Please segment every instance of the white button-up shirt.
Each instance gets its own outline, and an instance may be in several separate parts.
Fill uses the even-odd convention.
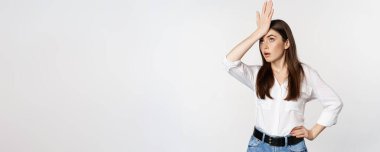
[[[261,66],[259,65],[247,65],[241,61],[228,61],[225,55],[223,61],[225,67],[229,74],[251,89],[255,95],[256,105],[256,121],[255,126],[259,128],[268,134],[274,136],[284,136],[288,135],[294,127],[304,125],[304,114],[305,104],[310,101],[315,100],[319,101],[322,105],[323,109],[317,122],[318,124],[329,127],[336,124],[338,116],[343,106],[343,104],[340,98],[320,77],[316,71],[306,64],[302,64],[303,69],[305,74],[305,78],[302,83],[301,92],[301,96],[295,101],[288,101],[284,100],[287,95],[287,80],[281,85],[276,79],[274,84],[270,91],[270,93],[273,99],[268,98],[264,99],[261,99],[256,96],[256,77]]]

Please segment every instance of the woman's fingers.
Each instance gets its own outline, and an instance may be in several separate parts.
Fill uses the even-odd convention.
[[[258,10],[256,13],[256,19],[258,30],[263,34],[267,32],[268,32],[270,26],[271,20],[273,13],[274,10],[272,8],[273,4],[272,0],[268,0],[266,1],[265,1],[262,7],[261,13],[260,14]]]
[[[292,129],[294,130],[291,131],[291,135],[294,136],[296,136],[298,138],[304,137],[307,138],[308,136],[308,130],[303,126],[299,126]]]
[[[297,134],[301,132],[303,128],[303,126],[296,126],[298,127],[294,127],[291,132],[293,134]]]
[[[295,130],[300,129],[305,127],[303,126],[296,126],[298,127],[294,127],[293,130]]]
[[[304,134],[306,132],[302,129],[298,129],[300,130],[296,130],[292,132],[292,135],[295,136]]]
[[[266,5],[265,12],[265,16],[269,17],[271,12],[272,12],[272,10],[273,2],[271,1],[266,2],[267,4]]]
[[[256,18],[257,26],[261,25],[260,24],[260,15],[258,11],[256,11]]]
[[[265,1],[262,7],[262,9],[261,14],[258,14],[262,16],[261,17],[260,19],[266,20],[267,19],[271,19],[272,15],[273,15],[274,9],[272,9],[273,5],[273,2],[270,0],[269,1]]]
[[[306,132],[302,130],[303,131],[298,131],[293,133],[292,136],[296,136],[298,138],[303,137],[307,137],[307,133]]]
[[[262,7],[262,12],[261,13],[262,15],[265,14],[266,6],[267,8],[267,2],[264,2],[263,6]]]
[[[271,19],[273,15],[274,11],[274,9],[272,9],[270,15],[269,14],[269,19]]]

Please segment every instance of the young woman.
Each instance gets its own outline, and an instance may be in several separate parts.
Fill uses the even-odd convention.
[[[224,64],[229,74],[230,74],[252,90],[256,95],[256,122],[253,133],[248,145],[248,152],[295,151],[307,151],[304,139],[313,140],[326,128],[336,124],[338,116],[343,106],[340,98],[320,77],[314,69],[298,60],[295,41],[290,28],[287,23],[281,20],[271,20],[274,12],[272,0],[264,3],[261,14],[257,11],[256,15],[257,29],[249,37],[245,39],[232,49],[224,58]],[[316,124],[310,130],[303,126],[304,122],[304,114],[305,104],[313,100],[318,100],[324,107]],[[240,60],[244,55],[252,46],[258,40],[263,65],[247,65]]]

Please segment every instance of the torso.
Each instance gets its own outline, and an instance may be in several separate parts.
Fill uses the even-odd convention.
[[[287,74],[288,76],[287,72],[288,71],[284,72],[284,74],[281,74],[279,75],[274,72],[273,73],[275,80],[281,85],[283,85],[284,81],[285,83],[288,78]]]

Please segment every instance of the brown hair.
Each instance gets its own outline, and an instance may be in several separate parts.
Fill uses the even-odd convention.
[[[304,72],[301,63],[298,59],[297,54],[295,41],[293,35],[289,26],[285,21],[281,20],[272,20],[270,25],[270,29],[274,30],[279,33],[282,37],[283,41],[289,40],[290,46],[285,52],[285,63],[287,64],[288,76],[288,93],[285,100],[295,100],[299,98],[301,93],[300,94],[302,80],[304,76]],[[260,98],[264,100],[266,96],[273,100],[270,94],[270,90],[274,84],[274,76],[272,71],[270,62],[266,62],[264,57],[262,53],[261,54],[263,64],[259,71],[257,76],[256,87],[256,95]]]

